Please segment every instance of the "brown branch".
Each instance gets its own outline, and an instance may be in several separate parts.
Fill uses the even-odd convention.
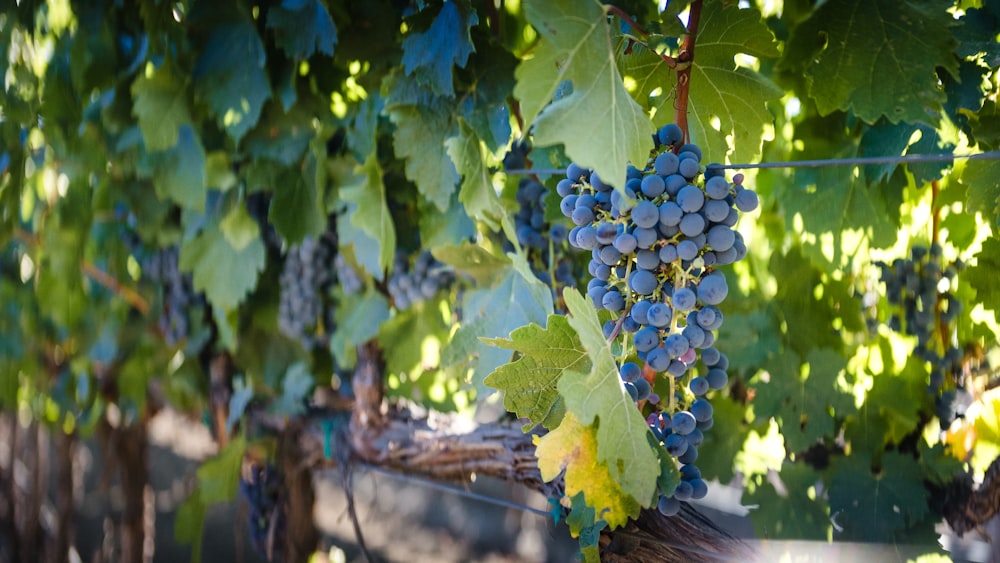
[[[973,490],[971,476],[963,475],[954,481],[945,486],[940,496],[944,503],[942,511],[944,518],[951,528],[960,536],[969,531],[978,529],[1000,512],[1000,455],[990,465],[985,474],[983,482],[978,489]]]
[[[690,4],[687,32],[683,39],[678,57],[679,62],[685,63],[681,69],[677,71],[677,100],[675,110],[675,123],[682,129],[684,143],[690,142],[689,128],[687,118],[689,99],[689,88],[691,76],[691,63],[694,59],[695,41],[700,20],[700,14],[702,7],[702,0],[695,0]]]
[[[118,280],[87,261],[81,260],[80,264],[81,272],[112,292],[120,296],[143,315],[145,315],[149,312],[150,306],[148,302],[135,290],[120,283]]]

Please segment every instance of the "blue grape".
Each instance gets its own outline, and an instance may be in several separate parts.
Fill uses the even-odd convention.
[[[674,333],[667,336],[663,343],[666,350],[672,358],[678,358],[690,349],[690,342],[681,334]]]
[[[703,210],[707,220],[717,223],[722,223],[728,217],[731,210],[730,204],[725,201],[719,200],[710,200],[705,203]]]
[[[580,197],[574,194],[570,194],[562,199],[560,203],[560,209],[563,215],[568,218],[572,217],[573,213],[576,208],[576,201]]]
[[[690,324],[684,328],[681,334],[689,341],[691,347],[696,348],[700,348],[705,339],[705,331],[695,324]]]
[[[620,369],[620,376],[623,381],[633,383],[641,378],[641,367],[637,364],[633,362],[624,362]]]
[[[694,465],[688,464],[684,465],[680,468],[680,472],[683,480],[690,481],[701,478],[702,474],[699,468]],[[690,443],[690,434],[687,439]]]
[[[666,350],[662,347],[656,347],[648,352],[646,358],[646,362],[655,372],[664,372],[670,366],[671,359]]]
[[[697,298],[694,291],[686,287],[684,287],[674,291],[672,298],[674,308],[680,311],[684,312],[692,310],[695,307]]]
[[[683,376],[686,372],[688,368],[687,364],[679,360],[674,359],[676,360],[672,360],[666,371],[670,375],[675,378]]]
[[[658,328],[663,328],[668,326],[672,319],[672,312],[669,306],[662,302],[658,302],[650,306],[647,312],[646,316],[649,325]]]
[[[688,185],[688,179],[680,174],[674,174],[669,176],[665,179],[666,189],[666,193],[672,196],[676,196],[682,188]]]
[[[663,193],[666,187],[663,178],[654,174],[647,175],[641,180],[640,189],[645,196],[651,199],[657,197]]]
[[[713,200],[724,200],[729,194],[729,184],[724,176],[714,176],[705,182],[705,192],[707,196]]]
[[[692,379],[689,384],[689,388],[694,395],[699,396],[703,395],[709,391],[710,387],[708,381],[705,377],[698,376]]]
[[[735,203],[736,208],[745,213],[753,212],[759,206],[759,200],[757,195],[754,191],[747,189],[743,189],[736,194]]]
[[[618,290],[613,289],[604,294],[602,298],[602,303],[604,308],[612,312],[616,312],[622,310],[625,304],[624,298]]]
[[[708,486],[706,482],[700,478],[689,481],[691,485],[692,489],[692,493],[691,498],[694,500],[698,500],[702,499],[706,497],[708,492]]]
[[[612,244],[619,232],[618,227],[615,223],[602,222],[597,225],[596,230],[596,237],[598,243],[606,245]]]
[[[712,418],[713,414],[713,409],[711,404],[706,398],[699,398],[694,401],[690,407],[690,411],[697,421],[702,422]]]
[[[711,305],[717,305],[724,301],[728,294],[728,286],[724,276],[717,271],[702,278],[698,286],[697,297],[704,303]]]
[[[678,254],[677,247],[671,244],[667,244],[661,248],[658,254],[659,261],[665,264],[669,264],[675,262],[678,258]]]
[[[642,295],[650,295],[654,293],[659,284],[656,275],[648,270],[639,269],[633,272],[630,276],[628,283],[629,287],[637,294]]]
[[[692,179],[698,175],[700,168],[698,161],[693,158],[688,158],[680,160],[678,168],[681,175],[688,179]]]
[[[641,300],[632,305],[630,316],[638,323],[642,325],[648,325],[647,313],[653,303],[647,300]]]
[[[658,253],[647,250],[640,250],[636,255],[636,265],[643,270],[654,270],[660,265],[660,259]]]
[[[637,247],[643,249],[648,249],[654,245],[658,239],[658,234],[654,228],[644,228],[638,227],[631,233],[635,236],[637,243]]]
[[[608,266],[614,266],[618,264],[621,259],[622,255],[617,249],[612,246],[606,246],[601,248],[599,254],[601,261]]]
[[[557,193],[559,196],[564,198],[576,192],[575,185],[573,181],[567,178],[568,179],[563,179],[558,182],[556,188]]]
[[[664,516],[671,517],[677,515],[680,511],[681,508],[680,501],[673,497],[661,496],[659,499],[657,506],[657,510]]]
[[[623,232],[617,236],[613,244],[616,249],[623,254],[630,254],[636,250],[638,244],[635,236],[627,232]]]
[[[671,427],[674,432],[681,435],[686,435],[691,433],[696,427],[697,421],[693,414],[687,411],[680,411],[671,416]]]
[[[674,123],[668,123],[659,129],[657,133],[657,138],[662,145],[672,146],[679,144],[683,139],[683,132],[679,126]]]
[[[685,481],[681,481],[677,486],[674,493],[674,497],[680,501],[686,501],[691,499],[693,495],[693,487],[689,482]],[[687,449],[685,448],[685,454]]]
[[[637,203],[632,210],[632,220],[635,225],[642,228],[651,228],[656,226],[659,221],[659,210],[654,202],[646,200]]]
[[[642,352],[648,352],[656,347],[660,344],[660,337],[658,329],[647,326],[636,333],[634,343],[637,351]]]
[[[698,145],[692,143],[688,143],[680,147],[677,154],[681,154],[687,152],[693,153],[699,162],[703,157],[703,153],[701,149]]]
[[[633,402],[638,401],[638,391],[634,383],[624,382],[623,385],[625,390],[630,397]]]
[[[690,464],[695,462],[698,458],[698,448],[695,446],[689,444],[688,448],[683,455],[678,457],[678,461],[685,464]]]
[[[686,438],[679,434],[671,434],[664,439],[664,449],[671,455],[675,457],[682,455],[688,449],[688,443]]]
[[[676,247],[676,255],[683,260],[692,260],[697,257],[699,250],[697,244],[691,240],[682,240]]]
[[[652,389],[648,381],[644,379],[640,378],[635,382],[633,384],[637,390],[636,401],[644,400],[649,398],[652,391]]]
[[[730,228],[723,225],[715,225],[708,230],[707,237],[707,243],[716,251],[725,251],[732,247],[735,241],[735,234]]]
[[[712,390],[720,390],[724,388],[728,381],[727,373],[723,369],[715,368],[711,368],[706,375],[709,386]]]
[[[685,214],[678,204],[672,201],[668,201],[661,204],[658,211],[659,215],[659,224],[666,226],[678,226]]]
[[[703,233],[706,226],[705,218],[701,214],[695,213],[687,213],[682,219],[679,226],[681,232],[688,237],[695,237]]]
[[[658,155],[654,161],[654,169],[657,175],[668,176],[678,172],[679,158],[671,152],[667,151]]]
[[[704,192],[696,186],[691,185],[687,185],[679,191],[676,197],[677,204],[687,213],[694,213],[702,209],[705,202]]]
[[[574,224],[581,226],[588,225],[594,221],[595,217],[592,209],[585,207],[576,207],[571,214],[571,218]]]
[[[688,441],[689,445],[695,446],[699,446],[703,443],[704,439],[704,435],[701,429],[696,427],[691,433],[686,436]]]
[[[576,183],[581,182],[581,178],[589,177],[590,173],[587,169],[581,167],[575,163],[571,163],[567,168],[566,173],[566,178]]]

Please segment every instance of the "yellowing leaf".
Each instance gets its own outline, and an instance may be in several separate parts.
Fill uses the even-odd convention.
[[[625,390],[608,343],[605,339],[593,305],[587,301],[574,289],[564,290],[564,297],[571,316],[568,322],[576,331],[591,360],[592,367],[589,373],[566,372],[559,381],[558,388],[566,403],[567,411],[574,414],[583,424],[597,425],[597,459],[608,466],[612,475],[621,486],[622,490],[644,504],[652,503],[660,468],[658,457],[647,440],[647,435],[650,431],[643,417]]]
[[[538,440],[536,454],[542,478],[546,481],[556,479],[565,468],[566,494],[571,497],[582,491],[587,504],[595,509],[595,519],[604,519],[612,529],[624,525],[630,517],[637,517],[641,507],[634,497],[623,491],[618,481],[598,458],[598,441],[597,430],[592,426],[584,425],[571,413],[567,413],[559,426]]]

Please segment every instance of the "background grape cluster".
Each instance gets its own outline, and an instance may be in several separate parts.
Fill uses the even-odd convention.
[[[329,228],[318,238],[307,237],[300,243],[288,248],[279,279],[280,287],[278,326],[283,335],[299,342],[307,351],[325,343],[326,336],[333,328],[332,308],[327,308],[327,291],[336,278],[333,269],[337,246],[335,228]]]
[[[532,271],[539,280],[553,288],[553,295],[557,298],[562,287],[575,286],[577,274],[567,246],[569,229],[563,223],[551,223],[545,219],[545,201],[549,194],[548,189],[534,178],[526,177],[519,181],[516,194],[516,199],[519,207],[514,216],[515,231],[519,244],[523,247]],[[512,251],[513,247],[509,244],[505,250]]]
[[[179,246],[173,245],[159,250],[147,256],[143,263],[142,271],[154,285],[161,288],[161,307],[157,325],[169,347],[184,343],[190,335],[191,325],[189,314],[195,307],[204,303],[204,296],[195,292],[190,274],[181,273],[179,266]]]
[[[914,355],[930,364],[928,391],[935,399],[935,410],[943,430],[947,429],[956,418],[963,416],[973,398],[967,387],[967,378],[963,368],[964,354],[957,341],[956,319],[962,311],[962,302],[954,295],[959,273],[965,267],[961,259],[947,264],[943,259],[943,250],[940,244],[934,242],[929,246],[913,245],[907,258],[898,258],[891,263],[876,262],[880,270],[880,281],[885,284],[887,301],[894,308],[887,325],[891,330],[916,337]]]
[[[609,341],[621,337],[625,345],[620,374],[625,390],[648,411],[648,424],[666,452],[682,464],[680,484],[672,491],[662,491],[658,508],[664,515],[675,515],[680,509],[680,502],[705,497],[708,488],[696,464],[703,432],[713,426],[713,408],[705,394],[726,386],[728,359],[713,344],[724,317],[718,307],[728,295],[727,280],[717,268],[741,260],[748,252],[741,234],[734,229],[741,212],[751,212],[759,206],[756,193],[744,187],[741,173],[728,181],[721,169],[710,167],[702,175],[701,150],[694,144],[682,144],[683,134],[678,126],[669,123],[654,135],[655,149],[643,169],[629,166],[624,190],[617,190],[602,181],[597,174],[572,163],[557,187],[563,214],[575,223],[567,238],[572,246],[590,252],[588,294],[597,308],[612,313],[603,330]],[[667,390],[664,398],[653,392],[654,388]]]
[[[454,274],[447,266],[435,259],[429,251],[422,251],[416,256],[411,267],[409,256],[403,252],[397,252],[394,262],[393,270],[387,285],[390,297],[398,310],[406,310],[415,304],[431,299],[441,291],[450,288],[455,280]]]
[[[269,464],[249,463],[244,466],[239,483],[239,494],[247,504],[247,520],[251,542],[256,552],[262,557],[270,561],[281,561],[281,542],[283,538],[284,512],[281,500],[281,480],[274,465]]]

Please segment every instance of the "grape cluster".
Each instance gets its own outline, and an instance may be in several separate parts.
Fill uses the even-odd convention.
[[[325,307],[325,294],[334,277],[331,267],[337,249],[334,231],[329,229],[318,238],[307,237],[300,243],[288,248],[279,281],[280,289],[278,324],[281,333],[301,343],[304,348],[310,350],[323,343],[323,332],[334,327]]]
[[[334,262],[334,267],[336,274],[337,282],[342,289],[345,296],[355,295],[362,290],[364,282],[355,269],[347,260],[342,253],[337,253]]]
[[[240,496],[245,500],[248,506],[247,518],[251,542],[256,552],[261,556],[269,560],[280,560],[280,541],[284,536],[282,528],[284,524],[284,516],[280,502],[280,481],[275,467],[271,465],[252,463],[244,466],[239,483]],[[274,539],[269,541],[269,537]]]
[[[909,258],[898,258],[891,264],[876,262],[881,272],[880,281],[885,283],[887,301],[897,310],[889,318],[888,325],[891,330],[917,337],[914,355],[931,364],[928,391],[935,399],[935,410],[943,428],[948,428],[957,417],[962,417],[973,398],[966,388],[966,379],[963,368],[964,354],[957,344],[955,322],[962,309],[962,303],[953,293],[959,272],[965,267],[960,259],[943,267],[943,250],[940,244],[934,243],[929,247],[918,245],[911,246]]]
[[[430,252],[425,250],[418,254],[411,268],[407,255],[402,252],[397,252],[394,262],[393,271],[388,282],[388,291],[396,308],[400,310],[407,310],[413,305],[432,298],[441,290],[449,288],[454,281],[453,272],[434,258]]]
[[[145,275],[162,289],[162,299],[158,327],[167,345],[172,347],[187,340],[190,333],[190,322],[188,311],[204,303],[204,295],[195,293],[190,274],[183,274],[179,269],[179,247],[175,245],[160,250],[146,257],[143,263],[142,269]]]
[[[532,178],[523,178],[519,181],[516,197],[520,209],[514,216],[515,230],[519,245],[525,247],[529,263],[534,274],[546,285],[553,286],[553,277],[556,283],[562,286],[573,286],[576,280],[573,263],[563,250],[567,241],[569,229],[563,224],[559,223],[550,224],[545,218],[544,202],[549,192],[540,182]]]
[[[715,333],[724,321],[719,306],[728,295],[728,284],[718,268],[741,260],[748,252],[741,234],[733,229],[741,212],[751,212],[759,206],[756,193],[744,187],[741,173],[728,182],[722,170],[710,166],[702,176],[701,149],[694,144],[682,144],[683,133],[675,124],[667,124],[654,137],[656,146],[643,170],[629,165],[624,190],[616,190],[601,180],[597,174],[572,163],[557,187],[563,212],[575,225],[567,237],[572,246],[592,253],[588,294],[597,308],[609,311],[613,318],[603,325],[608,340],[624,335],[623,357],[619,374],[630,397],[652,406],[647,422],[667,453],[681,462],[682,482],[671,495],[661,495],[658,509],[667,516],[678,513],[681,501],[703,498],[708,490],[695,463],[704,432],[713,426],[713,409],[705,394],[726,386],[728,359],[714,347]],[[653,393],[653,384],[660,373],[665,373],[671,391],[667,401]]]

